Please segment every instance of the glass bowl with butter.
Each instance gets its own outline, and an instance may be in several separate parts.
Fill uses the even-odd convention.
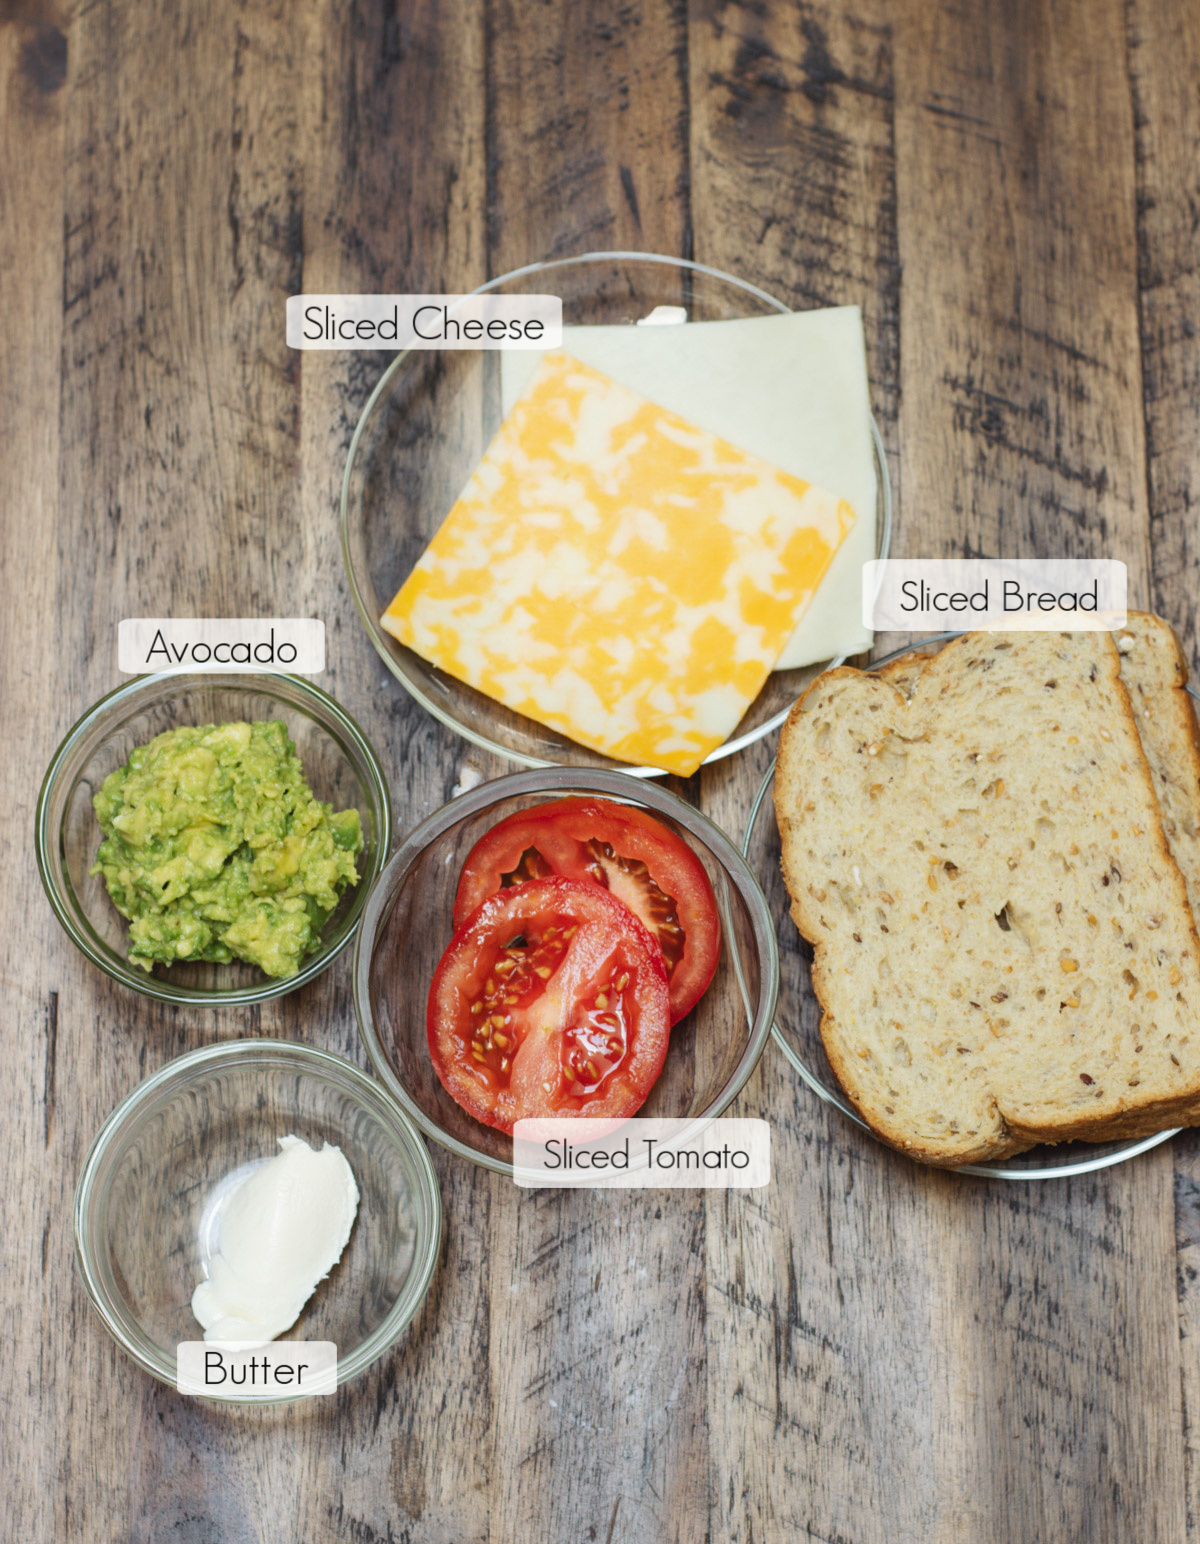
[[[861,565],[890,549],[891,502],[886,457],[869,405],[860,316],[854,307],[799,310],[744,279],[689,261],[648,253],[598,252],[537,263],[491,280],[476,292],[506,299],[546,293],[562,298],[563,343],[544,358],[528,350],[403,350],[390,361],[360,415],[349,451],[341,495],[341,541],[348,582],[362,623],[389,672],[435,717],[468,740],[521,766],[610,767],[638,776],[687,775],[772,733],[816,670],[871,646],[861,623]]]
[[[39,872],[55,913],[80,950],[112,978],[150,997],[174,1003],[251,1004],[281,996],[316,978],[350,942],[391,842],[390,800],[381,764],[365,735],[332,697],[304,678],[263,672],[215,674],[168,671],[134,679],[102,699],[75,724],[56,752],[42,785],[35,818]]]
[[[715,971],[702,997],[671,1029],[665,1061],[637,1116],[705,1122],[726,1112],[753,1074],[770,1034],[778,988],[778,958],[774,926],[759,884],[729,838],[708,818],[658,784],[602,769],[540,770],[513,773],[467,791],[427,818],[402,841],[372,893],[355,947],[354,998],[360,1033],[373,1069],[397,1102],[425,1134],[462,1157],[501,1174],[513,1173],[513,1139],[502,1130],[478,1121],[454,1100],[440,1081],[431,1056],[427,1012],[435,970],[454,933],[452,914],[464,862],[480,840],[509,817],[564,799],[617,801],[653,818],[682,840],[700,862],[711,885],[722,936]]]
[[[77,1264],[90,1300],[114,1340],[142,1370],[175,1387],[178,1346],[184,1342],[255,1341],[254,1323],[217,1317],[241,1312],[263,1319],[262,1341],[329,1341],[337,1346],[337,1384],[358,1376],[392,1348],[419,1309],[433,1278],[440,1250],[442,1210],[437,1181],[423,1140],[377,1082],[340,1056],[299,1044],[254,1039],[209,1046],[176,1059],[141,1083],[108,1118],[91,1146],[77,1186],[74,1213]],[[276,1403],[298,1397],[287,1385],[246,1389],[215,1381],[205,1398]],[[300,1186],[303,1218],[285,1215],[289,1191]],[[308,1160],[296,1176],[288,1172],[297,1152]],[[312,1253],[324,1233],[330,1246],[323,1259]],[[255,1250],[255,1231],[270,1241],[270,1249]],[[269,1165],[286,1165],[275,1184]],[[199,1313],[215,1332],[206,1336]]]

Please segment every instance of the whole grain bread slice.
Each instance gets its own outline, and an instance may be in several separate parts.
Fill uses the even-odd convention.
[[[928,1162],[950,1165],[1008,1154],[1036,1142],[1133,1134],[1200,1117],[1200,1037],[1193,1032],[1193,1004],[1200,1004],[1200,950],[1183,876],[1172,857],[1114,642],[1107,634],[965,634],[924,664],[907,697],[891,681],[844,668],[819,678],[792,711],[781,739],[775,798],[793,918],[815,947],[814,985],[823,1008],[822,1035],[834,1072],[865,1119],[885,1140]]]
[[[1188,668],[1176,635],[1168,622],[1150,613],[1128,612],[1127,626],[1113,635],[1120,655],[1120,678],[1130,697],[1134,718],[1150,770],[1168,844],[1185,880],[1194,918],[1200,919],[1200,738],[1193,701],[1187,689]],[[927,657],[912,652],[875,672],[911,698]]]
[[[1149,763],[1165,831],[1173,855],[1184,876],[1194,917],[1200,918],[1200,741],[1193,701],[1187,690],[1188,669],[1175,633],[1165,621],[1148,613],[1130,612],[1126,628],[1114,635],[1121,658],[1121,679],[1127,689],[1139,734]]]

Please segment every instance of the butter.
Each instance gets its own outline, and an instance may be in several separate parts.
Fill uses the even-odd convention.
[[[291,1134],[279,1139],[280,1153],[230,1177],[211,1197],[201,1229],[202,1247],[208,1246],[207,1278],[198,1284],[192,1296],[192,1311],[204,1331],[205,1342],[256,1342],[274,1339],[294,1323],[316,1288],[339,1261],[350,1237],[360,1197],[351,1167],[338,1147],[326,1144],[318,1151]]]

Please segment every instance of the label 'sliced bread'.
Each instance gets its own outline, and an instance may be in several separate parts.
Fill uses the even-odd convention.
[[[781,740],[775,795],[793,917],[816,951],[812,979],[823,1009],[822,1035],[833,1070],[863,1116],[883,1138],[924,1161],[949,1165],[1001,1156],[1038,1142],[1138,1134],[1200,1117],[1200,950],[1183,875],[1171,854],[1130,697],[1165,707],[1170,727],[1146,738],[1157,779],[1179,793],[1169,817],[1187,844],[1195,844],[1198,759],[1193,722],[1177,713],[1183,666],[1168,629],[1134,616],[1123,656],[1107,633],[970,634],[951,642],[916,672],[892,670],[895,681],[843,668],[820,677],[792,711]]]

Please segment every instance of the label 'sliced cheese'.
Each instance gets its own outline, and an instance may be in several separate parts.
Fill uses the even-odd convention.
[[[848,503],[698,428],[561,352],[547,355],[444,522],[382,619],[384,628],[435,665],[521,713],[617,759],[689,775],[732,732],[768,675],[855,517]]]

